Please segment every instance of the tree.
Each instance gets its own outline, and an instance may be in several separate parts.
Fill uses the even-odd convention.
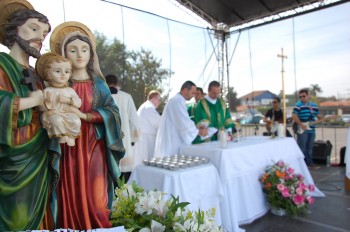
[[[120,41],[115,38],[112,42],[108,42],[107,37],[101,33],[95,32],[96,42],[96,46],[97,54],[99,58],[100,66],[101,70],[104,75],[112,74],[116,75],[119,79],[121,85],[123,84],[124,74],[126,67],[126,58],[128,55],[125,47]]]
[[[225,97],[226,97],[229,106],[230,112],[235,112],[237,111],[236,107],[239,106],[240,103],[238,99],[237,98],[237,92],[233,90],[235,89],[233,87],[229,87],[228,91]]]
[[[129,53],[128,62],[128,68],[126,74],[126,78],[124,79],[123,88],[128,90],[130,94],[134,97],[135,104],[140,103],[140,105],[145,101],[148,93],[152,90],[156,89],[162,93],[164,92],[162,85],[163,81],[167,80],[170,75],[170,71],[166,69],[161,68],[161,60],[157,60],[150,51],[147,51],[141,48],[141,51],[133,51]],[[164,95],[163,98],[164,101]]]
[[[163,101],[167,99],[169,93],[164,93],[163,82],[167,80],[171,73],[171,70],[162,68],[162,61],[153,56],[152,52],[141,48],[141,51],[127,51],[126,46],[124,45],[118,40],[115,37],[112,42],[108,41],[106,36],[95,31],[97,51],[98,56],[102,73],[106,75],[109,74],[113,74],[117,76],[119,80],[118,81],[122,89],[126,92],[132,95],[136,108],[137,108],[146,100],[148,93],[152,90],[157,90],[161,93]]]
[[[322,93],[323,92],[321,88],[318,84],[311,84],[309,90],[310,91],[310,95],[312,95],[316,97],[317,97],[318,92],[319,93]]]

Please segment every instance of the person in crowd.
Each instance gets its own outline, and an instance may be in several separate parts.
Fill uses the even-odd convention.
[[[65,57],[72,62],[72,87],[83,102],[80,108],[68,107],[66,111],[76,113],[81,120],[81,133],[75,142],[75,146],[69,146],[61,144],[62,155],[60,165],[60,179],[57,190],[58,206],[58,223],[57,228],[68,228],[78,230],[85,230],[97,228],[108,228],[112,226],[109,218],[113,200],[114,192],[113,182],[117,181],[120,175],[119,162],[125,154],[125,149],[123,145],[119,110],[113,99],[104,77],[100,71],[98,59],[96,52],[96,42],[93,34],[87,26],[79,22],[66,22],[57,26],[53,31],[50,38],[50,47],[52,51]]]
[[[59,145],[56,140],[50,140],[45,129],[41,126],[38,106],[43,105],[43,82],[36,74],[34,68],[29,65],[29,57],[39,58],[43,40],[52,29],[46,16],[36,11],[28,1],[20,0],[0,0],[0,43],[10,49],[9,54],[0,52],[0,126],[1,130],[0,137],[0,231],[15,231],[36,230],[42,228],[53,230],[54,227],[49,205],[50,197],[49,193],[56,188],[58,173],[57,167],[60,150]],[[51,224],[42,223],[43,221],[52,222]]]
[[[199,100],[203,98],[205,95],[202,88],[197,86],[195,95],[194,99],[195,97],[195,102],[189,103],[187,106],[187,110],[189,114],[191,119],[194,120],[194,113],[195,107]]]
[[[141,164],[143,159],[149,159],[153,158],[154,154],[156,138],[161,119],[160,114],[156,111],[161,102],[161,96],[159,92],[155,90],[149,92],[147,97],[147,101],[142,104],[139,108],[137,112],[140,120],[140,131],[141,133],[139,141],[135,145],[135,155],[136,153],[135,161],[135,165]]]
[[[201,125],[205,122],[209,123],[208,127],[216,128],[218,130],[224,128],[228,134],[229,138],[233,136],[235,125],[233,120],[231,117],[229,109],[226,104],[226,102],[222,99],[221,94],[221,87],[220,83],[216,81],[211,81],[208,87],[208,94],[203,97],[197,104],[195,110],[195,115],[194,120],[197,126]],[[214,141],[218,140],[218,133],[214,133],[209,139],[203,140],[198,136],[193,143],[202,143],[206,141]]]
[[[301,133],[297,133],[297,142],[299,146],[305,157],[305,162],[309,168],[318,169],[319,167],[318,165],[314,164],[313,159],[313,149],[315,138],[315,125],[310,125],[309,130],[307,127],[306,122],[311,122],[315,123],[317,118],[317,121],[322,122],[324,119],[323,115],[320,114],[318,107],[315,103],[310,101],[309,93],[307,89],[303,89],[299,91],[299,95],[300,101],[298,101],[294,107],[292,114],[293,119],[297,126],[301,128],[305,132]]]
[[[178,154],[182,145],[191,144],[197,135],[202,136],[206,136],[208,132],[208,128],[201,126],[196,126],[189,116],[186,107],[186,101],[190,100],[195,94],[196,90],[196,85],[191,81],[186,81],[182,86],[180,92],[170,99],[168,103],[167,103],[163,112],[159,128],[156,139],[155,155],[156,157],[167,156]]]
[[[273,124],[276,122],[279,123],[283,123],[283,110],[282,110],[280,105],[281,99],[278,97],[274,97],[272,101],[272,108],[267,111],[263,118],[263,120],[266,124],[266,128],[268,132],[268,133],[266,134],[270,136],[272,133],[276,133],[274,134],[277,135],[277,131],[273,132],[272,131]],[[292,137],[292,136],[288,129],[286,129],[286,136],[288,137]]]
[[[43,91],[44,99],[44,103],[40,108],[42,112],[42,120],[43,126],[47,131],[49,138],[58,138],[59,143],[66,143],[70,146],[75,146],[75,138],[79,136],[80,132],[81,120],[75,113],[69,113],[65,112],[65,107],[70,106],[78,108],[81,106],[81,100],[75,91],[69,87],[69,81],[72,71],[71,62],[67,59],[55,53],[49,52],[39,57],[36,63],[36,70],[39,75],[48,85]]]
[[[138,142],[140,131],[140,125],[139,120],[134,102],[132,96],[124,91],[120,90],[118,83],[118,79],[116,75],[110,74],[106,76],[106,81],[108,85],[114,100],[119,109],[121,117],[121,128],[124,134],[123,141],[124,146],[126,150],[125,156],[120,160],[120,169],[126,182],[128,180],[134,167],[135,159],[135,154],[132,144],[133,146],[137,140]]]

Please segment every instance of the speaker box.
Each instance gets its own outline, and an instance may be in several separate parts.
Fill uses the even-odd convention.
[[[350,191],[350,180],[349,177],[348,179],[346,175],[345,177],[345,189],[346,191]]]
[[[345,161],[346,146],[345,146],[341,148],[340,151],[340,161],[339,166],[346,166]]]
[[[313,148],[313,161],[316,163],[326,164],[327,162],[327,156],[330,156],[331,154],[332,149],[332,145],[329,140],[325,141],[317,140],[319,141],[315,141]]]

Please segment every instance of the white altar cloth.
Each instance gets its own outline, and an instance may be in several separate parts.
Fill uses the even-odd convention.
[[[350,178],[350,126],[348,129],[347,141],[346,148],[345,158],[344,161],[346,165],[346,177],[349,178]]]
[[[269,165],[281,160],[290,165],[298,173],[304,175],[306,184],[314,184],[312,177],[304,161],[304,156],[293,138],[277,138],[273,139],[265,136],[244,137],[240,142],[228,142],[228,147],[224,149],[220,147],[219,142],[212,142],[194,145],[183,146],[180,153],[183,155],[189,155],[209,158],[211,163],[216,167],[219,173],[224,192],[223,200],[221,203],[221,211],[223,225],[228,232],[244,231],[238,227],[241,224],[247,224],[264,215],[269,209],[263,192],[259,180],[265,169]],[[325,195],[316,188],[312,196],[323,196]]]
[[[179,170],[177,171],[172,171],[161,168],[143,165],[144,164],[139,165],[134,169],[128,182],[129,184],[134,181],[148,191],[156,189],[163,192],[167,193],[169,198],[171,193],[175,197],[179,196],[180,202],[189,202],[187,209],[195,211],[199,208],[206,211],[211,208],[216,208],[215,220],[217,225],[222,225],[220,203],[223,196],[223,191],[218,172],[214,166],[211,163]]]

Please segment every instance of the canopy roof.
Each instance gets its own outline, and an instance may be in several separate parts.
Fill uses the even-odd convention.
[[[220,23],[226,24],[229,28],[242,25],[259,19],[266,19],[262,23],[270,22],[280,20],[289,17],[302,14],[313,11],[347,2],[350,0],[329,1],[321,0],[175,0],[198,15],[214,27],[215,27]],[[294,11],[284,15],[279,15],[281,12]],[[272,18],[268,19],[266,18],[272,16]]]

